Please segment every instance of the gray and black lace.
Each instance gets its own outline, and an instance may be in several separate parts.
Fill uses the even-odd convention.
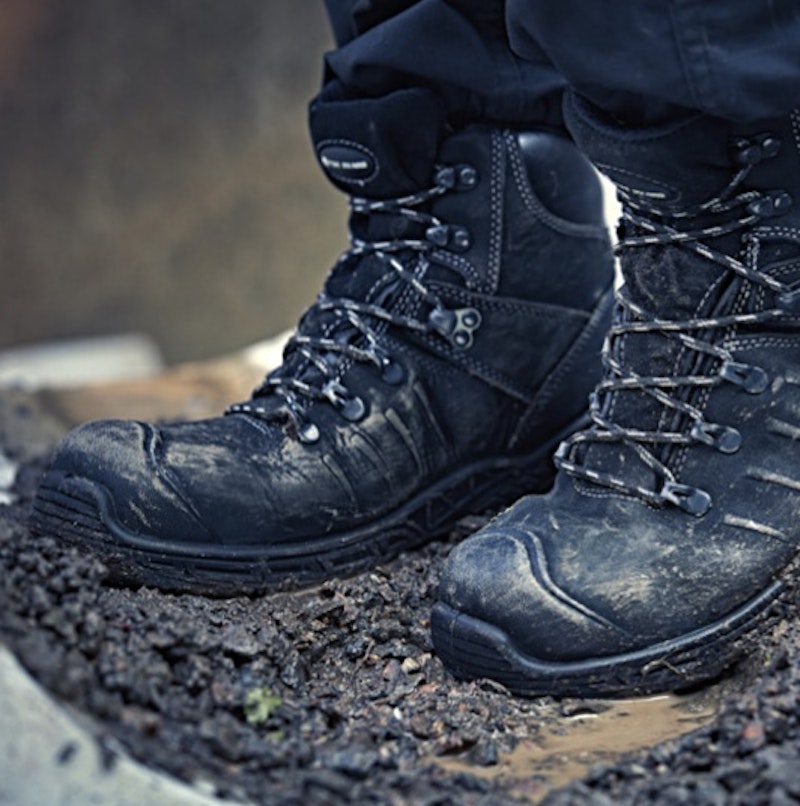
[[[378,369],[387,383],[401,383],[405,374],[381,342],[380,335],[389,326],[424,334],[435,334],[445,339],[456,349],[468,349],[481,322],[480,312],[473,308],[450,309],[424,282],[430,262],[435,262],[457,273],[468,288],[473,285],[472,266],[457,255],[470,247],[471,235],[465,227],[446,223],[426,210],[433,200],[447,193],[469,190],[477,185],[479,175],[470,165],[440,167],[436,172],[433,187],[402,197],[380,201],[354,197],[350,201],[351,212],[360,216],[400,217],[411,224],[418,237],[405,237],[374,241],[360,239],[352,234],[349,248],[339,259],[334,269],[351,260],[356,272],[361,258],[373,257],[381,261],[394,277],[393,290],[382,303],[330,295],[323,291],[301,321],[301,325],[285,346],[283,366],[270,373],[249,401],[230,406],[227,413],[243,413],[267,419],[288,419],[299,439],[307,443],[319,440],[319,428],[306,417],[308,403],[314,401],[330,402],[346,420],[358,421],[366,414],[366,403],[346,388],[341,377],[348,361],[368,363]],[[388,300],[396,297],[402,285],[423,301],[424,317],[406,315],[391,309]],[[283,403],[279,408],[261,403],[267,395],[278,395]],[[310,327],[304,329],[303,322],[314,321]]]
[[[755,312],[733,312],[728,315],[672,320],[657,317],[630,299],[624,287],[618,293],[617,313],[603,348],[604,377],[590,400],[591,426],[563,441],[556,455],[556,464],[572,476],[638,498],[652,505],[672,504],[698,517],[708,511],[712,503],[706,491],[680,482],[664,459],[670,446],[709,445],[726,454],[738,451],[742,440],[735,426],[707,421],[702,410],[690,402],[697,391],[731,383],[753,395],[765,390],[770,380],[762,368],[737,361],[733,353],[724,346],[724,335],[744,326],[763,325],[796,316],[800,310],[800,291],[780,281],[772,271],[773,264],[762,265],[761,247],[765,242],[779,240],[800,246],[800,231],[788,228],[771,228],[761,222],[784,213],[794,202],[786,191],[761,192],[741,189],[745,179],[758,162],[776,156],[781,145],[777,137],[767,134],[737,143],[740,168],[720,194],[693,208],[674,213],[650,208],[638,198],[620,191],[623,213],[623,231],[637,233],[620,239],[617,253],[643,246],[674,246],[688,250],[763,289],[773,292],[774,306]],[[639,334],[658,334],[675,342],[698,360],[685,364],[693,368],[692,373],[657,376],[637,373],[620,358],[622,340],[634,338]],[[674,429],[639,430],[614,423],[610,397],[628,391],[643,393],[674,414]],[[591,443],[617,443],[626,447],[653,473],[657,481],[652,488],[592,468],[583,458]],[[738,231],[742,233],[740,259],[715,249],[707,242]],[[716,222],[692,228],[692,219]]]

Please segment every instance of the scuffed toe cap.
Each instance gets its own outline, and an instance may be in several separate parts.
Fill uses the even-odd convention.
[[[178,482],[161,460],[160,431],[154,426],[140,422],[120,420],[105,420],[87,423],[71,431],[57,448],[51,463],[51,471],[78,483],[97,500],[100,515],[107,528],[120,540],[125,541],[127,537],[152,537],[180,542],[201,539],[214,542],[207,527],[187,505]]]
[[[503,631],[520,651],[534,659],[549,662],[565,662],[612,654],[632,648],[635,642],[629,634],[564,591],[550,576],[545,551],[536,535],[489,527],[455,547],[445,566],[440,586],[440,599],[456,611],[489,624]]]
[[[142,423],[123,420],[99,420],[84,424],[72,430],[57,447],[51,463],[52,469],[78,477],[101,481],[107,480],[110,474],[130,475],[134,471],[130,464],[141,465],[144,458],[143,450],[150,427]]]

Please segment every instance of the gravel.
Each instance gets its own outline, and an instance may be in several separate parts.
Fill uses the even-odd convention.
[[[52,694],[89,718],[97,731],[138,761],[220,797],[262,804],[497,804],[529,802],[547,791],[530,783],[546,776],[533,768],[527,776],[504,772],[501,761],[522,742],[536,741],[543,729],[580,709],[602,711],[603,704],[515,699],[491,682],[457,683],[433,654],[427,626],[442,562],[455,541],[477,525],[474,519],[449,538],[366,574],[299,593],[223,600],[112,587],[106,584],[104,565],[90,555],[29,534],[25,525],[35,485],[58,431],[33,408],[5,397],[0,409],[0,450],[20,468],[8,504],[0,505],[0,639]],[[703,727],[676,740],[620,758],[545,796],[546,804],[606,803],[781,804],[800,801],[800,627],[789,614],[723,685],[728,695],[718,715]]]

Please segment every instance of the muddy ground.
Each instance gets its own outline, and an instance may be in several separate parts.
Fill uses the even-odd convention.
[[[782,804],[800,801],[800,624],[787,617],[741,665],[717,685],[684,698],[664,700],[658,716],[650,704],[514,699],[489,682],[466,684],[452,680],[432,652],[427,623],[442,561],[458,535],[361,576],[297,594],[223,600],[112,588],[104,582],[104,567],[91,556],[30,535],[25,524],[38,474],[64,425],[26,395],[0,391],[0,448],[21,467],[6,504],[0,506],[0,638],[47,689],[91,718],[112,762],[120,748],[147,765],[226,798],[269,804],[409,804],[601,803]],[[659,722],[669,710],[677,727],[639,735],[643,723]],[[658,736],[693,729],[693,733],[650,747]],[[605,733],[577,730],[606,719]],[[621,757],[612,751],[645,746]]]

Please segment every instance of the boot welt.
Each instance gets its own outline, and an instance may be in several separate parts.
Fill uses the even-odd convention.
[[[685,689],[716,679],[756,644],[759,638],[785,615],[796,590],[796,560],[782,576],[744,604],[724,617],[689,633],[626,653],[565,662],[543,661],[520,651],[506,632],[491,624],[463,613],[442,602],[435,604],[431,620],[434,649],[452,674],[461,679],[491,678],[518,696],[591,697],[630,696]]]

